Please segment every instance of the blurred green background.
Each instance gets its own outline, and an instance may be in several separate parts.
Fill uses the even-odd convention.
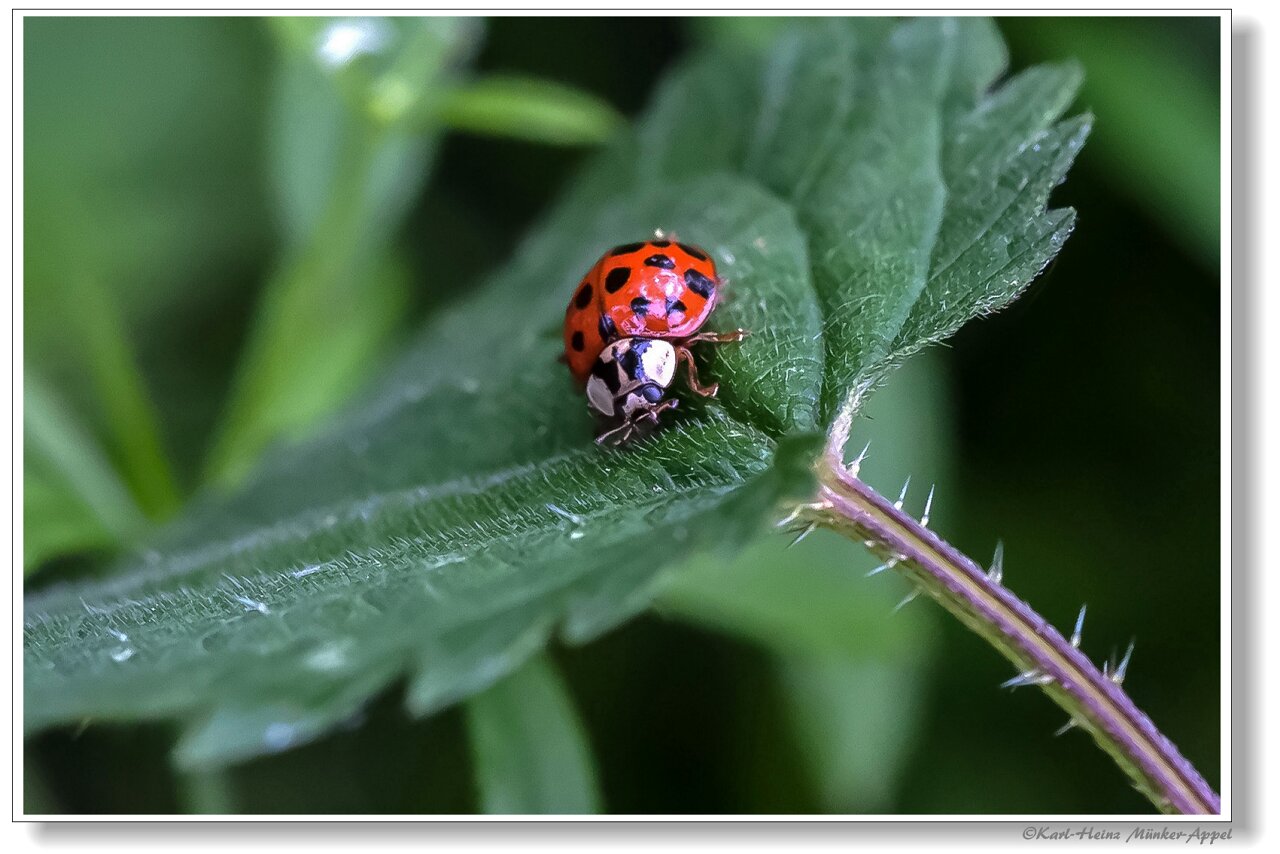
[[[458,24],[439,67],[391,69],[401,78],[457,79],[460,95],[414,104],[374,79],[375,103],[413,119],[412,132],[354,152],[338,149],[341,100],[316,88],[296,58],[309,24],[248,19],[25,19],[25,541],[28,589],[104,569],[103,557],[176,511],[194,492],[235,478],[270,435],[304,435],[378,367],[428,314],[457,299],[498,265],[620,118],[638,115],[665,69],[712,40],[765,50],[776,20],[512,18]],[[1078,107],[1097,113],[1096,132],[1054,202],[1078,208],[1079,227],[1057,260],[1016,305],[908,364],[875,399],[862,432],[877,439],[864,476],[884,493],[895,493],[904,475],[939,484],[935,528],[979,560],[1004,540],[1007,584],[1061,628],[1088,602],[1085,648],[1096,661],[1138,639],[1127,689],[1215,787],[1219,785],[1219,21],[1215,18],[1002,19],[1013,68],[1075,56],[1087,72]],[[842,540],[816,535],[792,551],[767,538],[731,563],[702,560],[678,574],[654,611],[586,647],[554,650],[596,757],[605,809],[621,813],[1081,813],[1148,812],[1150,806],[1078,731],[1055,738],[1062,714],[1038,692],[998,690],[1010,669],[994,652],[926,600],[890,614],[905,588],[893,576],[861,577],[875,562]],[[165,725],[91,726],[42,734],[27,742],[27,812],[466,812],[478,809],[461,711],[414,723],[401,710],[397,686],[342,731],[304,748],[247,763],[215,778],[176,776],[166,758],[174,733]],[[332,333],[343,352],[301,396],[278,394],[291,380],[268,369],[280,348],[306,349],[287,327],[304,302],[299,272],[359,268],[369,298]],[[346,193],[356,228],[323,199],[344,193],[342,163],[372,157],[383,184]]]

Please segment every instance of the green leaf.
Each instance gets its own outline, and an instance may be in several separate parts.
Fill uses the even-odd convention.
[[[467,703],[467,722],[481,810],[490,814],[588,814],[600,811],[600,798],[593,761],[584,731],[565,688],[551,664],[542,657],[532,659],[513,674]]]
[[[24,433],[24,569],[29,573],[50,557],[118,545],[137,535],[146,522],[126,488],[86,430],[39,377],[28,374],[24,379],[23,425]]]
[[[1004,129],[979,120],[999,97],[978,97],[992,70],[990,24],[931,20],[891,24],[840,20],[802,26],[790,47],[753,56],[705,53],[665,83],[636,135],[621,135],[592,165],[506,267],[476,293],[434,316],[397,364],[321,437],[270,455],[236,494],[197,505],[155,544],[156,561],[124,566],[112,580],[49,590],[26,601],[26,722],[32,728],[77,719],[185,716],[193,725],[184,744],[191,762],[213,764],[298,743],[356,712],[365,698],[400,673],[411,672],[410,707],[424,714],[484,689],[519,665],[557,629],[568,641],[584,641],[648,607],[666,568],[702,548],[748,541],[777,502],[810,491],[819,432],[855,380],[877,376],[961,316],[991,310],[1011,298],[1057,250],[1068,216],[1040,211],[1047,185],[1022,179],[1041,158],[1039,142],[1066,132],[1053,123],[1060,95],[1037,109],[1045,127]],[[565,299],[604,247],[642,237],[657,226],[696,241],[713,253],[730,290],[712,325],[750,327],[750,338],[707,355],[707,373],[724,385],[718,401],[685,402],[656,437],[637,447],[608,452],[593,445],[585,405],[556,361]],[[990,158],[953,206],[946,154],[957,146],[1012,154]],[[1059,181],[1069,158],[1055,155],[1036,174]],[[960,136],[971,125],[981,141]]]
[[[623,119],[609,104],[590,94],[555,82],[511,75],[488,75],[459,87],[447,95],[439,108],[439,118],[452,129],[559,145],[597,144],[605,141],[623,125]]]

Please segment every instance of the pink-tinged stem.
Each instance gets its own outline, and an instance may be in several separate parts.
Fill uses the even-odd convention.
[[[1024,684],[1038,684],[1066,711],[1075,725],[1088,730],[1161,811],[1186,814],[1220,814],[1220,797],[1121,688],[1123,672],[1105,674],[1057,630],[978,565],[861,481],[835,457],[827,457],[822,470],[819,501],[808,507],[814,521],[851,532],[887,557],[897,560],[896,567],[972,629],[993,644],[1027,676]]]

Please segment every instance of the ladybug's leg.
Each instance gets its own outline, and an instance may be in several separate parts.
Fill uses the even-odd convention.
[[[643,419],[651,421],[656,426],[658,423],[658,415],[664,411],[675,408],[678,404],[677,399],[666,399],[641,413],[636,417],[636,421]]]
[[[633,422],[626,421],[614,428],[597,436],[595,440],[596,444],[604,446],[614,446],[623,444],[630,439],[636,428]]]
[[[700,396],[709,398],[715,397],[718,391],[718,383],[713,383],[708,386],[702,386],[699,380],[696,366],[691,352],[687,346],[679,345],[675,347],[678,363],[683,363],[686,368],[688,385],[691,391]]]
[[[658,416],[664,411],[675,408],[678,404],[678,400],[668,399],[650,407],[636,412],[627,420],[623,422],[616,427],[597,436],[595,440],[597,444],[615,446],[626,444],[639,432],[639,423],[643,421],[650,421],[656,426],[659,420]]]

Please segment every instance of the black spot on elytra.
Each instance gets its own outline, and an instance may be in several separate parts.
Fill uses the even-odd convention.
[[[670,241],[666,240],[656,240],[649,242],[651,246],[659,248],[665,248],[670,245]]]
[[[708,257],[700,248],[684,243],[678,243],[677,245],[685,252],[696,259],[702,261],[706,261]]]
[[[626,267],[619,267],[610,271],[606,278],[605,285],[605,290],[609,293],[615,293],[623,287],[629,279],[630,273],[630,269]]]
[[[683,314],[687,312],[687,307],[681,300],[675,299],[667,298],[666,303],[666,311],[669,316],[673,312],[677,312]]]
[[[715,283],[710,279],[696,270],[689,269],[684,276],[684,280],[687,287],[696,294],[706,299],[710,299],[715,287]]]
[[[669,270],[675,268],[675,261],[671,257],[660,254],[655,254],[645,259],[644,265],[652,267],[656,267]]]
[[[616,247],[610,251],[609,256],[614,257],[632,253],[640,249],[645,245],[642,243],[631,243]]]
[[[606,344],[611,343],[617,336],[617,327],[608,315],[602,315],[599,321],[599,332],[602,339]]]
[[[571,341],[571,346],[575,351],[582,352],[585,347],[585,340],[582,331],[575,331],[572,336]]]
[[[649,308],[649,304],[648,300],[642,297],[637,297],[631,301],[630,306],[633,313],[639,317],[643,317],[647,315]]]
[[[593,295],[593,291],[592,287],[589,283],[584,282],[577,294],[574,301],[577,308],[581,309],[586,307],[589,303]]]

